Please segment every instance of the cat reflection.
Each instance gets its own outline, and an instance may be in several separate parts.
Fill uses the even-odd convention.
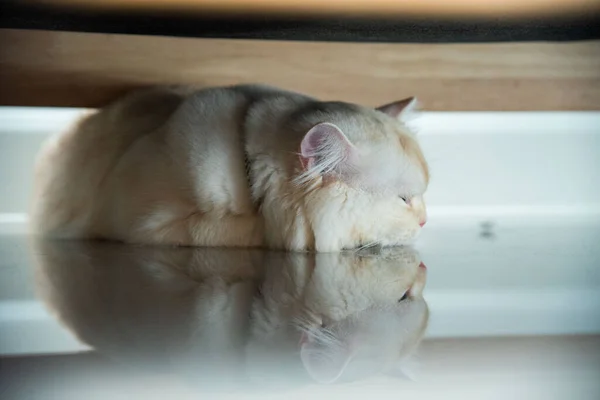
[[[427,272],[414,249],[406,247],[336,253],[309,254],[276,252],[242,249],[137,247],[107,242],[41,241],[36,244],[37,269],[36,276],[38,292],[58,318],[81,340],[107,356],[136,366],[177,373],[197,383],[225,384],[228,388],[246,384],[270,385],[309,382],[331,383],[359,379],[378,373],[396,373],[413,353],[424,335],[428,319],[428,309],[422,295]]]

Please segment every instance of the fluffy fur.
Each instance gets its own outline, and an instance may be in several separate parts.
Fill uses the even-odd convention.
[[[416,251],[407,247],[322,254],[312,254],[195,248],[131,247],[115,243],[86,241],[38,241],[32,254],[37,258],[36,280],[38,293],[60,320],[82,341],[106,356],[134,366],[155,368],[160,372],[175,372],[204,387],[220,383],[230,391],[239,383],[256,382],[262,387],[308,383],[307,377],[322,383],[359,379],[401,367],[414,352],[423,337],[428,321],[428,310],[422,294],[427,274]]]
[[[407,99],[374,109],[340,102],[322,102],[303,95],[263,86],[236,86],[195,91],[177,88],[156,88],[134,93],[82,119],[69,131],[51,139],[42,152],[37,163],[35,201],[32,214],[34,230],[44,235],[61,238],[103,238],[143,244],[260,247],[328,252],[374,244],[397,245],[414,239],[427,218],[423,198],[429,179],[428,167],[416,139],[403,122],[415,100]]]

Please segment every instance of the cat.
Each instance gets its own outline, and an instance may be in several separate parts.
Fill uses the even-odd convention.
[[[408,243],[417,236],[426,220],[426,209],[423,198],[429,179],[428,166],[415,135],[408,128],[406,122],[417,101],[412,97],[374,109],[342,102],[322,102],[307,96],[260,84],[201,89],[159,87],[134,92],[100,110],[88,113],[70,130],[50,139],[37,159],[32,219],[34,232],[53,238],[101,238],[140,244],[157,244],[197,246],[264,247],[297,251],[332,252],[374,244],[388,246]]]
[[[134,247],[112,242],[38,240],[32,253],[37,259],[35,272],[37,292],[57,318],[81,340],[105,356],[138,368],[150,367],[153,373],[174,373],[203,388],[213,387],[231,389],[256,383],[260,388],[305,385],[311,382],[330,383],[361,379],[381,373],[392,373],[413,355],[424,335],[429,316],[427,305],[422,295],[426,279],[426,271],[416,251],[408,247],[328,253],[290,253],[240,249],[227,250],[211,248],[145,246]]]

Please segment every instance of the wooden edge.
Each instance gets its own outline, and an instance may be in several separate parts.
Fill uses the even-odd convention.
[[[160,84],[183,84],[203,87],[210,86],[260,82],[306,93],[323,99],[348,101],[374,106],[409,96],[417,96],[425,110],[446,111],[475,111],[600,110],[600,41],[552,43],[432,44],[397,44],[289,42],[250,40],[200,39],[46,31],[0,30],[0,105],[39,106],[99,107],[132,89]]]
[[[488,0],[479,2],[470,0],[349,0],[285,0],[281,1],[265,0],[92,0],[28,0],[24,3],[37,4],[59,8],[74,8],[93,11],[164,12],[207,12],[225,14],[241,14],[270,15],[274,14],[323,16],[342,15],[360,17],[370,16],[389,17],[393,16],[429,18],[451,17],[456,18],[540,17],[578,15],[600,12],[600,3],[596,0]]]

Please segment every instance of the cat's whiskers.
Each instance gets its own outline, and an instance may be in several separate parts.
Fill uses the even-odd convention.
[[[376,247],[381,245],[381,242],[377,241],[371,241],[373,242],[368,242],[354,249],[354,251],[355,253],[365,249],[370,249],[368,248]]]
[[[340,340],[336,337],[335,333],[331,331],[328,327],[322,326],[317,326],[305,317],[301,316],[295,318],[292,324],[299,331],[307,334],[311,337],[316,341],[320,343],[332,346],[340,346],[341,344]]]

